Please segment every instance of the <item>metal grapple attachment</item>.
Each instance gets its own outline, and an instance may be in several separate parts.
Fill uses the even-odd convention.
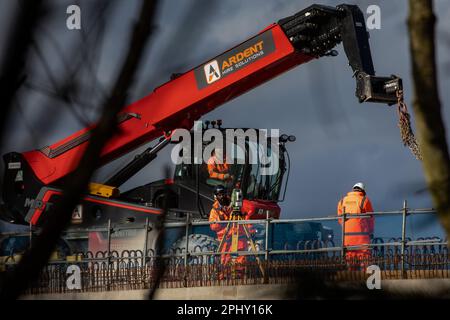
[[[386,103],[390,105],[398,103],[398,94],[402,89],[402,79],[398,77],[393,75],[390,77],[379,77],[371,75],[365,74],[364,72],[360,72],[356,74],[356,95],[360,102],[373,102]]]
[[[356,96],[360,102],[371,102],[386,103],[390,105],[398,102],[398,92],[402,90],[402,80],[396,76],[386,77],[376,77],[370,50],[369,37],[365,23],[364,15],[357,6],[344,4],[336,7],[313,5],[292,16],[282,19],[278,23],[283,29],[293,45],[299,52],[317,57],[328,55],[335,55],[330,51],[341,42],[356,80]]]

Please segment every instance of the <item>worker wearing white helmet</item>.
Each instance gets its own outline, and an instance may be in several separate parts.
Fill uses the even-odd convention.
[[[365,187],[364,183],[360,182],[356,183],[353,187],[353,190],[360,190],[365,192]]]
[[[364,245],[370,244],[374,231],[374,220],[373,216],[364,218],[351,218],[352,215],[364,214],[369,212],[373,212],[373,208],[371,202],[366,194],[366,189],[364,183],[360,182],[354,184],[351,192],[348,192],[346,196],[339,201],[337,210],[339,217],[344,213],[348,214],[348,217],[345,221],[344,246],[359,246],[358,248],[354,249],[349,248],[346,252],[346,259],[351,268],[358,268],[361,266],[366,264],[366,262],[370,256],[370,248]],[[342,225],[342,219],[339,219],[339,223]]]

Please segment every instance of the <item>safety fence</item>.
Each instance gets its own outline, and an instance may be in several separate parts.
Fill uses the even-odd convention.
[[[450,262],[449,255],[439,254],[410,256],[404,260],[401,256],[372,257],[364,259],[348,259],[344,262],[338,257],[334,257],[311,260],[273,261],[258,263],[253,261],[240,265],[226,265],[215,263],[191,265],[177,264],[172,261],[161,261],[150,257],[143,266],[140,258],[120,258],[110,263],[100,262],[78,263],[80,278],[76,281],[80,286],[75,288],[70,286],[71,281],[66,264],[50,264],[42,271],[39,279],[29,287],[28,294],[46,293],[85,292],[147,289],[155,286],[162,288],[172,288],[263,284],[293,284],[305,277],[313,276],[324,281],[366,281],[368,276],[365,267],[375,265],[381,269],[380,275],[383,280],[404,278],[409,279],[450,278]],[[410,267],[403,273],[399,270],[403,259]],[[158,268],[164,268],[163,276],[157,280]]]
[[[111,234],[120,230],[140,229],[151,230],[148,219],[144,225],[130,227],[112,226],[110,221],[106,228],[91,231],[107,233],[107,249],[95,252],[87,251],[72,252],[64,258],[51,260],[41,274],[39,280],[30,287],[30,293],[57,293],[71,290],[67,282],[70,274],[67,269],[71,266],[76,266],[79,273],[81,287],[75,290],[84,291],[98,291],[140,289],[151,288],[157,281],[158,287],[165,288],[224,285],[238,285],[262,283],[291,283],[306,273],[311,273],[329,281],[357,281],[367,279],[366,267],[374,265],[380,268],[382,279],[449,278],[450,266],[447,240],[435,237],[413,239],[406,234],[407,218],[413,215],[434,215],[436,211],[423,209],[412,210],[407,208],[405,200],[402,210],[355,215],[345,214],[339,219],[363,219],[373,217],[400,216],[402,220],[401,227],[401,237],[393,237],[389,239],[375,238],[369,243],[357,246],[344,246],[345,223],[341,223],[341,239],[336,237],[309,239],[281,242],[271,236],[278,225],[293,225],[314,222],[324,223],[338,220],[338,217],[274,220],[267,215],[266,219],[251,220],[251,226],[260,225],[264,231],[257,242],[256,251],[251,249],[234,252],[218,252],[218,243],[208,242],[203,245],[194,237],[207,238],[202,235],[192,235],[192,229],[197,226],[210,226],[209,221],[192,221],[190,212],[186,212],[186,221],[165,223],[165,233],[172,228],[182,228],[183,237],[176,247],[170,247],[158,252],[153,248],[148,248],[149,231],[145,233],[141,250],[111,250]],[[20,258],[20,254],[1,257],[0,270],[12,270]],[[236,256],[245,255],[247,259],[244,265],[231,263],[227,265],[221,264],[221,257],[225,254]],[[363,256],[350,256],[349,252],[363,249],[370,253]],[[221,223],[234,223],[248,225],[248,220],[218,222]],[[165,269],[162,277],[158,279],[160,267]],[[196,240],[194,247],[188,242]]]

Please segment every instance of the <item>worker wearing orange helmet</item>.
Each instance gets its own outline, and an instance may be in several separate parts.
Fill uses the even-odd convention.
[[[370,244],[374,231],[374,219],[372,215],[368,219],[367,217],[357,218],[347,218],[345,222],[344,245],[347,246],[361,246],[361,248],[354,250],[349,248],[346,252],[346,259],[352,268],[365,265],[364,261],[370,257],[370,248],[364,245]],[[339,201],[337,210],[338,212],[338,216],[340,216],[345,212],[346,214],[353,215],[363,214],[374,211],[371,202],[366,194],[365,187],[362,182],[358,182],[353,186],[352,191],[347,194],[344,198]],[[342,219],[338,219],[340,224],[342,225]]]
[[[228,221],[232,213],[232,209],[230,205],[230,197],[227,193],[226,188],[221,185],[217,185],[214,190],[214,197],[215,201],[210,212],[209,222]],[[220,252],[232,252],[232,235],[237,231],[235,226],[230,226],[227,233],[227,223],[211,223],[210,228],[217,233],[217,238],[220,243],[225,236],[225,238]],[[235,266],[235,269],[239,271],[243,271],[243,265],[246,261],[245,255],[237,255],[232,258],[232,254],[221,254],[221,263],[223,267],[230,266],[232,262]],[[243,251],[247,250],[247,240],[242,225],[239,225],[239,236],[237,248],[238,251]],[[222,280],[226,272],[222,272],[218,275]]]
[[[214,179],[215,180],[222,184],[226,184],[229,181],[233,179],[229,172],[229,165],[226,161],[222,150],[213,150],[211,156],[208,160],[207,166],[210,179]]]

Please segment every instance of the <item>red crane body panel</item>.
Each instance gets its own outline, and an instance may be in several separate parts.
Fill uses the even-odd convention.
[[[106,145],[101,154],[101,164],[103,165],[168,132],[178,128],[190,129],[195,121],[222,104],[298,65],[309,61],[315,58],[296,51],[282,29],[278,24],[272,24],[257,35],[211,60],[158,87],[149,95],[123,109],[119,121],[119,129],[115,135]],[[75,169],[87,145],[92,126],[81,130],[66,138],[44,149],[25,152],[24,157],[40,181],[46,185],[53,183],[65,177]]]

